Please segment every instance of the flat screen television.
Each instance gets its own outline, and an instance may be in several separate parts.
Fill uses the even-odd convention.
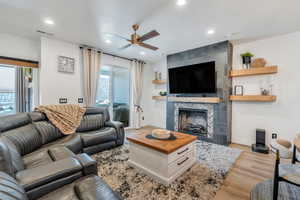
[[[211,93],[215,93],[216,91],[215,62],[210,62],[186,66],[168,69],[169,81],[169,94],[192,94]]]

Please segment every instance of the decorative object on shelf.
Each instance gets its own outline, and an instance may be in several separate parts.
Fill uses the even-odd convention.
[[[265,96],[270,95],[270,90],[263,88],[261,88],[261,95]]]
[[[250,68],[251,60],[251,58],[255,55],[251,54],[253,53],[248,52],[241,54],[241,56],[243,61],[243,65],[245,69],[249,69]]]
[[[73,58],[62,56],[58,56],[58,70],[59,72],[68,73],[74,73],[75,67],[75,59]]]
[[[243,96],[244,94],[244,87],[241,85],[236,85],[234,88],[234,95],[239,96]]]
[[[157,68],[154,68],[155,78],[154,76],[155,79],[153,80],[159,80],[159,76],[158,73],[159,73]]]
[[[266,60],[263,58],[256,58],[258,59],[254,59],[251,63],[251,68],[261,68],[266,66]]]
[[[158,73],[159,72],[155,72],[155,80],[159,80]]]
[[[160,71],[158,74],[158,79],[161,80],[162,80],[162,73]]]
[[[167,94],[167,92],[163,91],[165,92],[162,91],[158,93],[160,94],[158,95],[162,96],[166,96]]]

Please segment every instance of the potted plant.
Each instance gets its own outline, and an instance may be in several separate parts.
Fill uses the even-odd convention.
[[[248,52],[241,54],[241,56],[243,60],[243,64],[247,70],[248,69],[250,68],[251,60],[251,59],[254,55],[252,53]]]

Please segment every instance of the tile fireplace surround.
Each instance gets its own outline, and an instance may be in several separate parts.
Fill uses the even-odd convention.
[[[213,94],[190,95],[177,94],[181,97],[218,97],[223,100],[219,103],[212,104],[214,103],[188,102],[176,102],[176,99],[171,101],[167,100],[167,122],[166,127],[170,130],[178,130],[179,126],[178,121],[179,109],[188,109],[205,110],[207,113],[207,134],[200,137],[206,141],[224,145],[228,145],[231,141],[231,128],[232,108],[232,104],[229,99],[232,89],[232,81],[229,75],[232,63],[232,45],[227,41],[207,46],[182,52],[170,55],[167,56],[167,65],[168,69],[171,68],[185,66],[213,61],[215,61],[216,75],[216,80],[217,92]],[[169,97],[176,97],[176,95],[169,95]]]

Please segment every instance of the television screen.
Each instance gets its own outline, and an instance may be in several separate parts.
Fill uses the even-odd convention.
[[[169,90],[170,94],[185,94],[208,93],[216,93],[215,72],[215,62],[207,62],[209,63],[204,63],[187,66],[182,67],[172,68],[168,70],[169,76]]]

